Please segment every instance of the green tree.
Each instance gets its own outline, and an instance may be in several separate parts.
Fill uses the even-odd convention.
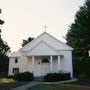
[[[86,58],[88,58],[88,52],[90,49],[90,0],[86,0],[83,6],[81,6],[79,10],[77,12],[75,16],[74,24],[73,22],[69,28],[68,33],[66,35],[67,44],[74,48],[74,52],[73,53],[75,68],[80,68],[82,69],[81,72],[84,71],[84,66],[86,63]],[[90,69],[90,65],[87,66],[89,66],[88,68]],[[87,64],[89,63],[88,61]]]
[[[35,38],[29,37],[26,41],[25,38],[22,42],[22,47],[23,47],[34,39]]]
[[[4,39],[1,38],[1,28],[0,31],[0,75],[5,73],[6,71],[7,73],[8,67],[8,58],[9,60],[8,55],[10,51],[10,48],[6,42],[2,40]],[[1,27],[4,23],[4,21],[0,19],[0,25]],[[0,8],[0,12],[1,14],[1,10]]]
[[[90,0],[87,0],[84,5],[85,6],[81,6],[80,9],[76,14],[75,18],[74,23],[72,23],[66,36],[67,44],[68,44],[73,47],[76,51],[85,51],[90,49]]]
[[[4,22],[4,21],[0,19],[0,27]],[[1,28],[0,30],[0,40],[1,38]],[[1,14],[1,10],[0,8],[0,12]]]

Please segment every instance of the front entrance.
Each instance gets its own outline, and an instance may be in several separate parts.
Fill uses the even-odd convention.
[[[34,76],[43,76],[47,74],[48,73],[50,73],[50,63],[48,59],[46,58],[43,59],[42,57],[36,57],[36,59],[34,63],[34,73],[33,71]]]
[[[48,73],[50,73],[50,64],[48,63],[41,63],[41,76],[43,76],[47,74]]]
[[[50,73],[50,63],[48,59],[46,58],[44,58],[41,62],[41,75],[43,76],[47,74],[48,73]]]
[[[34,66],[34,71],[33,72],[34,76],[38,76],[36,77],[41,76],[41,61],[38,57],[36,61],[35,59]]]

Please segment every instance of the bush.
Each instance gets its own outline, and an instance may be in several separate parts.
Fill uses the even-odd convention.
[[[74,71],[74,75],[75,77],[79,77],[83,75],[89,77],[90,77],[90,71],[89,73],[90,67],[90,57],[86,57],[82,56],[84,57],[75,57],[74,59],[74,63],[73,67]]]
[[[86,57],[88,58],[85,58],[84,65],[85,63],[84,67],[84,71],[86,75],[86,76],[90,78],[90,57]]]
[[[70,79],[70,73],[50,73],[44,76],[44,80],[50,82],[61,81]]]
[[[21,81],[32,81],[33,79],[33,74],[29,72],[25,72],[23,73],[19,73],[14,75],[14,80]]]

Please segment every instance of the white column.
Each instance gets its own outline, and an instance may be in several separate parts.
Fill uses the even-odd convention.
[[[25,68],[25,71],[29,70],[27,68],[27,61],[28,63],[27,59],[28,59],[25,55],[24,58],[24,63],[26,63]],[[22,69],[23,71],[24,69],[24,68]],[[23,66],[23,65],[22,64],[22,66]]]
[[[50,66],[51,74],[53,70],[52,69],[53,60],[52,62],[52,56],[50,56]]]
[[[58,56],[58,71],[60,71],[60,56]]]
[[[34,70],[34,59],[35,59],[33,55],[32,58],[32,74]]]

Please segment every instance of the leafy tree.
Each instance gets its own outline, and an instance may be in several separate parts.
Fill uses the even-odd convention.
[[[30,37],[26,40],[23,40],[22,44],[22,48],[23,47],[34,39],[35,38]]]
[[[1,28],[0,30],[0,74],[4,74],[2,73],[7,72],[8,68],[8,55],[10,51],[10,48],[6,42],[2,40],[4,39],[1,38]],[[0,19],[0,26],[4,24],[4,21]],[[1,14],[1,10],[0,8],[0,12]]]
[[[83,69],[85,69],[84,65],[86,64],[85,62],[87,57],[88,59],[88,52],[90,49],[90,0],[86,0],[83,6],[80,7],[79,11],[77,11],[77,14],[76,12],[74,23],[73,22],[69,28],[68,33],[66,35],[67,44],[74,48],[73,57],[74,55],[74,60],[75,68],[79,68],[77,69],[81,68],[82,70],[81,72],[86,70]],[[90,69],[90,65],[88,65],[88,69]],[[79,67],[76,67],[77,66]]]

